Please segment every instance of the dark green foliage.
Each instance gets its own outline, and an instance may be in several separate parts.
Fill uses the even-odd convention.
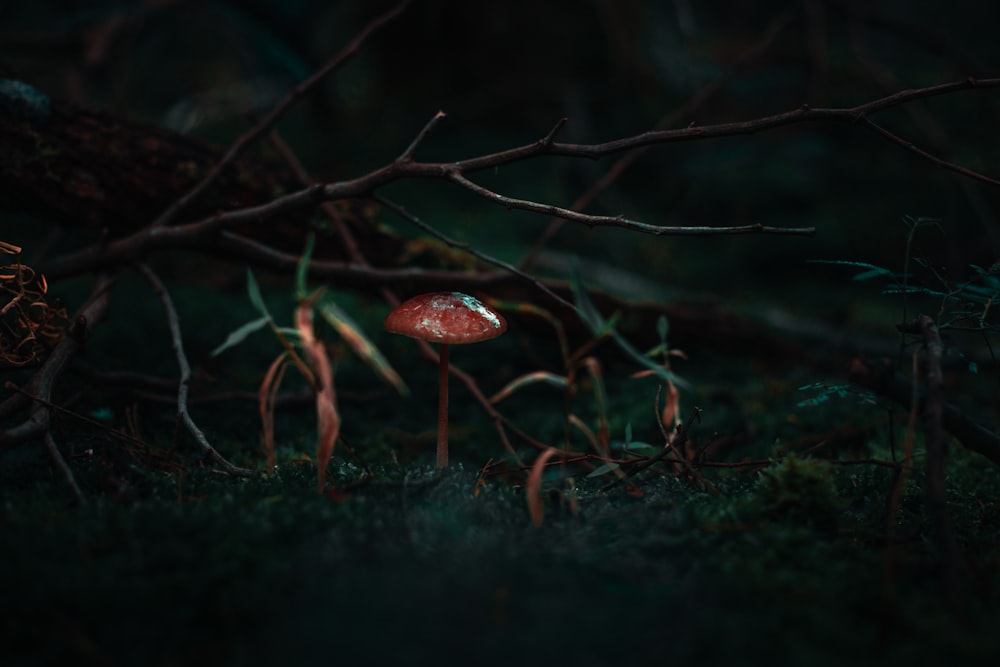
[[[793,454],[761,471],[759,480],[748,501],[748,505],[752,511],[767,520],[797,524],[815,528],[823,532],[831,532],[836,529],[839,515],[845,503],[838,493],[830,463],[802,458]]]
[[[21,81],[0,79],[0,113],[15,119],[36,122],[42,122],[48,118],[51,113],[51,101],[45,94],[33,87]]]

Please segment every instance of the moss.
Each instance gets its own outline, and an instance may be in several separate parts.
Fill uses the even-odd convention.
[[[761,471],[759,480],[747,500],[747,506],[750,511],[763,519],[812,527],[824,532],[835,531],[842,513],[847,504],[838,491],[830,464],[824,461],[809,459],[790,454],[777,463]]]

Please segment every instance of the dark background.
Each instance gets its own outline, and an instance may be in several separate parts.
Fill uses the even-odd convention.
[[[451,2],[429,0],[412,4],[403,17],[370,40],[355,59],[280,123],[280,131],[316,177],[355,177],[394,158],[439,108],[449,114],[417,157],[454,160],[535,141],[563,116],[562,141],[594,143],[640,133],[675,112],[670,128],[745,120],[799,107],[850,107],[901,90],[996,73],[1000,59],[993,32],[995,9],[980,3],[843,2],[737,3],[651,2]],[[970,262],[988,266],[999,256],[996,189],[938,169],[858,126],[811,124],[776,129],[760,135],[667,145],[648,152],[587,210],[662,224],[817,226],[816,239],[747,238],[651,239],[615,230],[566,226],[549,248],[600,258],[651,283],[724,293],[731,299],[746,291],[770,294],[792,282],[830,277],[830,270],[803,263],[808,258],[848,259],[901,268],[906,234],[903,216],[939,218],[943,231],[917,235],[915,252],[959,275]],[[248,127],[248,115],[267,110],[389,4],[382,2],[176,2],[134,3],[3,3],[0,60],[11,75],[30,82],[50,95],[143,121],[170,126],[224,144]],[[998,96],[986,89],[916,102],[875,115],[875,120],[927,151],[989,175]],[[396,185],[391,192],[427,221],[508,259],[519,259],[548,222],[534,214],[503,211],[437,182]],[[509,195],[567,205],[593,182],[612,162],[544,158],[475,177]],[[766,47],[753,49],[774,26],[781,26]],[[715,92],[686,112],[683,108],[710,90]]]

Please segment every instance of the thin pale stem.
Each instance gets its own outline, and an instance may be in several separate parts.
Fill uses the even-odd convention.
[[[439,401],[437,447],[437,468],[444,468],[448,466],[448,387],[449,382],[448,361],[448,344],[442,343],[440,347],[439,356]]]
[[[191,368],[183,348],[179,317],[171,297],[159,277],[146,264],[140,263],[135,266],[139,272],[150,284],[159,297],[166,313],[174,352],[180,371],[177,399],[177,419],[191,435],[206,454],[229,474],[233,476],[248,477],[253,475],[254,471],[234,465],[219,453],[209,442],[203,431],[196,424],[188,411],[187,402],[191,377]]]
[[[86,505],[86,500],[81,490],[76,481],[72,471],[61,454],[55,441],[50,431],[46,431],[44,438],[46,446],[54,464],[59,470],[70,489],[78,506],[82,506]]]

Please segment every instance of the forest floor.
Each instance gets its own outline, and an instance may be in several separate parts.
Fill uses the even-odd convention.
[[[238,480],[221,474],[188,443],[173,444],[170,407],[135,402],[136,420],[151,445],[145,449],[72,417],[58,420],[70,463],[88,502],[78,508],[40,445],[6,451],[0,464],[0,589],[4,590],[3,664],[155,665],[512,663],[597,665],[604,664],[993,664],[1000,651],[1000,473],[983,459],[954,443],[947,460],[948,505],[959,550],[956,578],[943,578],[924,496],[921,437],[917,429],[915,468],[902,490],[890,539],[886,522],[908,415],[799,363],[768,366],[739,351],[692,350],[674,368],[691,386],[681,391],[681,411],[700,406],[702,421],[690,424],[690,440],[705,449],[694,472],[658,465],[608,490],[613,474],[554,464],[542,477],[543,521],[535,527],[528,512],[525,477],[509,460],[502,475],[484,465],[505,458],[492,423],[459,384],[452,387],[452,466],[442,472],[431,467],[436,371],[430,363],[403,364],[399,359],[415,354],[410,340],[382,337],[376,336],[414,391],[405,399],[380,388],[367,368],[344,357],[337,374],[344,425],[324,495],[316,493],[315,422],[310,401],[278,406],[278,465],[275,472]],[[663,440],[652,413],[657,382],[629,377],[628,364],[610,353],[603,369],[611,446],[658,451]],[[262,469],[256,402],[249,399],[191,408],[217,448],[236,463]],[[168,374],[173,362],[154,302],[94,338],[87,358],[114,360],[117,349],[148,345],[148,370]],[[177,289],[177,303],[190,329],[189,346],[203,376],[222,373],[207,353],[252,312],[235,304],[210,319],[196,287]],[[560,389],[531,385],[497,405],[515,424],[547,442],[560,442],[565,402]],[[525,363],[527,335],[514,335],[474,348],[458,347],[452,357],[492,392],[515,373],[504,359]],[[250,339],[225,363],[231,378],[257,381],[278,346],[266,333]],[[94,406],[119,404],[121,388],[95,387],[84,401],[92,421],[120,424],[123,416]],[[574,410],[596,426],[595,386],[582,379]],[[360,326],[376,332],[382,310],[369,306]],[[227,304],[245,302],[238,284]],[[534,452],[518,449],[530,465]]]

